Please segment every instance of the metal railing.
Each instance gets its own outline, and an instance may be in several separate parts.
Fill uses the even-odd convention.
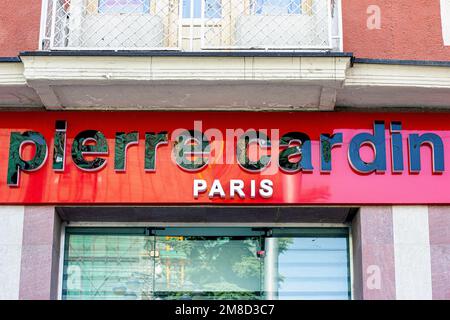
[[[214,50],[340,50],[340,0],[44,0],[41,34],[41,49],[46,50],[182,50],[189,51]]]

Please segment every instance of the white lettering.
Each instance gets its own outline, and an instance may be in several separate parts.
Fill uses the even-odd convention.
[[[245,199],[245,194],[243,190],[244,186],[244,181],[240,180],[231,180],[230,183],[230,198],[233,199],[235,198],[235,194],[237,193],[241,199]]]
[[[217,195],[221,196],[219,197],[221,198],[225,198],[225,193],[223,188],[219,180],[218,179],[214,180],[214,181],[208,196],[210,197],[208,198],[213,198]]]
[[[260,196],[267,199],[267,198],[271,198],[273,194],[273,183],[271,180],[265,179],[263,180],[262,180],[260,184],[260,188],[259,192]]]
[[[199,196],[199,193],[204,193],[207,189],[207,184],[205,180],[195,179],[194,181],[194,185],[193,190],[194,197],[196,200]]]
[[[272,197],[274,192],[274,185],[272,180],[266,179],[259,181],[253,180],[245,181],[241,179],[231,179],[229,182],[229,186],[216,178],[210,186],[205,179],[195,179],[193,186],[193,194],[195,199],[197,199],[203,194],[208,194],[209,199],[219,198],[224,199],[228,197],[230,199],[244,199],[248,196],[252,199],[256,199],[258,196],[265,199],[268,199]]]

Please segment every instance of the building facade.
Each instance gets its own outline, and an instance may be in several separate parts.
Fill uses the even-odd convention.
[[[0,299],[450,299],[450,0],[41,0],[6,0],[0,5]]]

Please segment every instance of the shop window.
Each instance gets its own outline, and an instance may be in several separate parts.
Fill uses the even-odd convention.
[[[441,9],[441,14],[442,28],[444,45],[449,46],[450,46],[450,0],[442,0],[440,1]]]
[[[183,18],[188,19],[194,18],[197,19],[202,17],[201,12],[202,5],[202,1],[205,1],[204,6],[204,17],[208,19],[217,19],[221,18],[222,14],[222,7],[221,0],[183,0],[183,9],[182,7]]]
[[[175,228],[159,229],[135,228],[66,228],[62,295],[63,299],[274,299],[350,299],[348,228],[295,229],[207,228]]]
[[[98,7],[99,13],[121,13],[119,14],[125,13],[129,14],[130,13],[148,13],[150,9],[150,0],[99,0]]]

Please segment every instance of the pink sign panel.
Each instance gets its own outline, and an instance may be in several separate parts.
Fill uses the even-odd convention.
[[[432,204],[450,204],[450,113],[353,113],[348,112],[314,113],[244,113],[192,112],[186,113],[164,112],[1,112],[0,117],[0,204],[158,204],[291,205]]]

